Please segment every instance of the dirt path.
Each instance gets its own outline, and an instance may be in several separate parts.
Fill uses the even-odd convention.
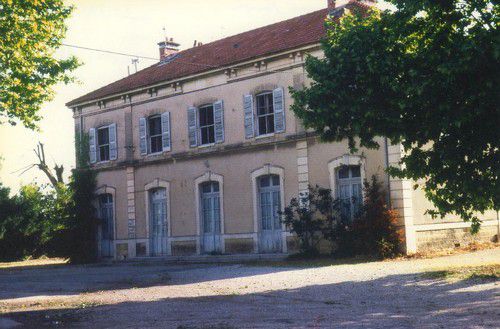
[[[500,263],[500,248],[471,253],[428,259],[350,264],[309,268],[236,265],[144,265],[134,264],[107,266],[67,266],[48,268],[0,270],[0,302],[5,318],[13,319],[28,326],[43,326],[109,328],[295,328],[384,328],[389,327],[412,328],[471,328],[498,327],[500,304],[498,281],[460,281],[452,282],[440,279],[430,279],[421,273],[445,268]]]

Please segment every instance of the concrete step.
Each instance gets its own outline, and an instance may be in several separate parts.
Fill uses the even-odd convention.
[[[278,254],[242,254],[220,255],[200,255],[178,256],[163,256],[141,257],[129,258],[129,259],[113,262],[119,263],[128,262],[132,263],[141,262],[152,263],[156,262],[161,263],[187,264],[196,263],[225,263],[240,262],[260,260],[277,261],[286,259],[289,255],[287,254],[280,253]]]

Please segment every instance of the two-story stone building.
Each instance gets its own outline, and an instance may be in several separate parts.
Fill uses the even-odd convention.
[[[354,8],[366,9],[370,4],[354,1],[334,9],[330,0],[329,8],[181,51],[171,39],[160,43],[160,62],[67,103],[74,112],[76,134],[89,134],[91,164],[98,173],[97,202],[102,223],[100,230],[100,256],[105,257],[127,257],[230,253],[286,253],[296,248],[295,240],[280,222],[276,212],[311,184],[328,187],[346,202],[352,214],[362,202],[362,180],[376,173],[387,187],[393,207],[399,210],[406,239],[406,251],[412,252],[438,242],[448,244],[462,241],[468,235],[463,231],[468,226],[455,217],[436,222],[424,214],[429,205],[421,191],[413,191],[411,182],[388,178],[384,170],[389,164],[397,164],[401,154],[401,147],[380,139],[382,147],[378,150],[361,149],[358,154],[350,154],[346,143],[320,143],[313,132],[306,131],[289,109],[292,102],[288,87],[299,88],[309,82],[304,67],[305,54],[322,56],[319,42],[324,34],[324,20],[328,14],[336,16]],[[482,233],[487,238],[496,233],[498,221],[485,221]]]

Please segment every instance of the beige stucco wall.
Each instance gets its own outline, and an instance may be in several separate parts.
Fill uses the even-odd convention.
[[[432,204],[425,196],[424,192],[421,187],[413,191],[412,196],[413,205],[414,213],[414,222],[416,225],[421,224],[445,223],[456,222],[463,222],[458,216],[452,214],[448,215],[443,218],[438,217],[434,219],[428,214],[424,213],[429,209],[434,209]],[[492,220],[496,219],[496,211],[491,210],[481,214],[477,214],[478,218],[482,220]]]
[[[308,152],[309,170],[309,181],[311,186],[319,185],[320,187],[331,188],[328,167],[328,163],[342,155],[351,154],[346,141],[337,143],[325,143],[315,139],[310,139],[309,142]],[[384,154],[383,139],[378,140],[381,147],[377,150],[360,148],[355,154],[365,157],[365,178],[370,179],[372,175],[377,175],[384,188],[386,185],[387,177],[384,171],[385,167],[385,156]]]
[[[138,147],[139,135],[139,118],[170,111],[171,129],[172,153],[191,151],[188,139],[187,110],[188,106],[198,106],[214,102],[223,99],[224,107],[225,140],[223,145],[245,142],[244,129],[243,95],[265,90],[270,90],[282,86],[285,90],[285,106],[288,108],[292,101],[291,97],[288,91],[288,86],[293,85],[293,74],[300,74],[301,70],[295,70],[277,73],[253,79],[238,81],[206,88],[198,91],[185,93],[180,95],[133,106],[132,111],[133,141],[135,146],[134,157],[138,159],[143,158]],[[286,111],[286,134],[295,133],[296,129],[296,119],[291,111]]]
[[[254,232],[253,209],[253,199],[251,179],[251,172],[268,164],[284,168],[285,175],[285,200],[289,200],[296,195],[298,190],[295,148],[294,142],[276,147],[267,147],[256,152],[237,153],[204,157],[190,160],[151,165],[137,168],[135,173],[136,183],[136,216],[138,237],[145,237],[146,217],[144,189],[145,185],[157,179],[165,180],[170,182],[171,232],[173,236],[191,236],[197,234],[196,219],[195,179],[208,171],[223,176],[224,182],[224,230],[226,234],[243,233],[250,233]]]

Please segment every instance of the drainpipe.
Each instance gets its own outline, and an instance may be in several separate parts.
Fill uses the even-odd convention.
[[[387,180],[387,192],[386,201],[389,208],[391,207],[391,201],[390,192],[391,194],[390,176],[387,170],[389,167],[389,152],[388,139],[386,136],[384,139],[385,160],[385,164]]]
[[[497,237],[496,241],[497,243],[500,242],[500,220],[499,211],[498,209],[496,213],[497,221]]]

